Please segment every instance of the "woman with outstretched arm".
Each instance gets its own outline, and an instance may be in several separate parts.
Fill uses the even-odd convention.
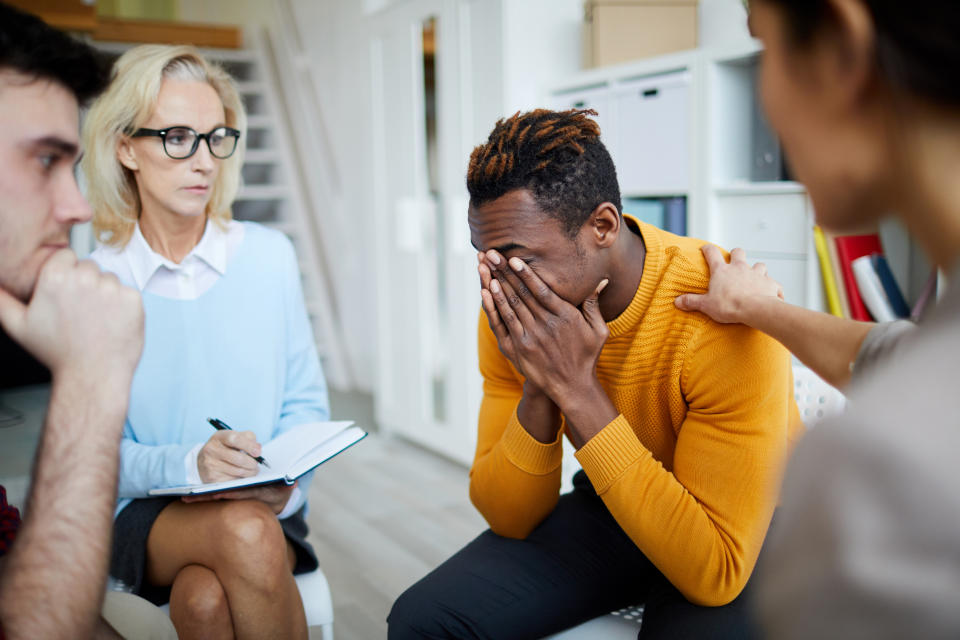
[[[955,403],[960,375],[960,248],[960,85],[955,79],[960,63],[960,2],[941,0],[908,3],[895,0],[750,0],[750,29],[764,44],[758,85],[769,121],[779,135],[796,178],[808,188],[819,225],[838,232],[859,229],[894,213],[952,285],[916,327],[902,323],[872,325],[845,320],[785,304],[762,266],[749,267],[741,251],[727,265],[712,248],[704,249],[712,269],[712,282],[705,296],[681,296],[676,305],[723,321],[747,323],[777,338],[815,371],[844,390],[850,402],[845,415],[817,426],[797,447],[786,476],[779,514],[767,540],[764,561],[757,567],[757,611],[771,638],[960,638],[960,480],[956,471],[960,440],[960,417]]]

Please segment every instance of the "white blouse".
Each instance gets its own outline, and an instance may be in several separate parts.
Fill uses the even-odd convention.
[[[122,282],[141,291],[168,298],[187,300],[196,299],[211,288],[226,271],[228,263],[243,240],[245,226],[235,221],[229,221],[225,230],[208,221],[200,241],[179,264],[153,251],[144,237],[138,223],[127,245],[121,248],[102,246],[98,247],[91,257],[106,270],[115,273]]]

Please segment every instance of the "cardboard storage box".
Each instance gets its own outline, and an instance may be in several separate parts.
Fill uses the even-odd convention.
[[[604,66],[697,47],[698,13],[698,0],[587,0],[585,4],[585,67]]]

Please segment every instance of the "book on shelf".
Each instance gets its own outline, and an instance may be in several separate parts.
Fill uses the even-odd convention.
[[[837,252],[836,239],[837,235],[827,230],[822,230],[824,235],[828,255],[835,285],[836,285],[841,312],[841,317],[849,319],[852,317],[847,289],[841,268]]]
[[[687,222],[686,197],[663,198],[665,214],[665,230],[676,235],[685,236],[687,233]]]
[[[674,234],[684,236],[687,232],[687,216],[686,197],[682,196],[675,197],[623,198],[623,211],[642,221]]]
[[[906,318],[910,316],[910,309],[898,285],[887,260],[883,254],[875,253],[870,255],[873,268],[877,275],[882,286],[887,299],[893,311],[898,318]]]
[[[814,226],[814,240],[820,266],[826,299],[829,312],[838,317],[845,317],[841,304],[833,268],[831,263],[826,239],[822,229],[818,226]]]
[[[885,294],[883,286],[877,273],[874,269],[871,254],[854,259],[851,264],[860,296],[873,319],[878,322],[890,322],[898,318]]]
[[[660,199],[648,198],[625,198],[623,201],[624,212],[628,213],[639,220],[665,230],[665,208],[664,204]]]
[[[872,318],[857,287],[857,283],[852,264],[855,259],[865,256],[869,257],[872,253],[883,253],[878,234],[872,233],[870,234],[858,235],[836,236],[834,240],[837,249],[838,267],[841,272],[847,293],[847,298],[850,308],[851,318],[855,320],[870,321]]]
[[[149,491],[150,496],[177,495],[198,495],[283,482],[290,486],[299,478],[358,442],[366,436],[366,432],[347,421],[332,422],[315,422],[298,425],[282,433],[262,446],[262,456],[270,466],[260,465],[258,473],[253,476],[226,481],[154,489]]]

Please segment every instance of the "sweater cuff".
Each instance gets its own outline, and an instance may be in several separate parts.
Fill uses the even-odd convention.
[[[542,443],[529,434],[520,423],[515,408],[502,435],[500,443],[508,460],[523,471],[535,475],[546,475],[561,467],[563,452],[561,441],[562,437],[562,429],[553,443]]]
[[[296,513],[302,505],[303,501],[303,496],[299,486],[294,486],[286,504],[281,512],[276,516],[280,520],[288,518]]]
[[[642,446],[626,418],[621,413],[574,454],[586,472],[594,488],[598,495],[606,492],[617,478],[630,466],[645,455],[650,455],[649,451]]]
[[[190,485],[198,485],[203,483],[198,466],[198,454],[205,444],[205,441],[197,444],[187,453],[184,462],[186,478],[186,483]]]

